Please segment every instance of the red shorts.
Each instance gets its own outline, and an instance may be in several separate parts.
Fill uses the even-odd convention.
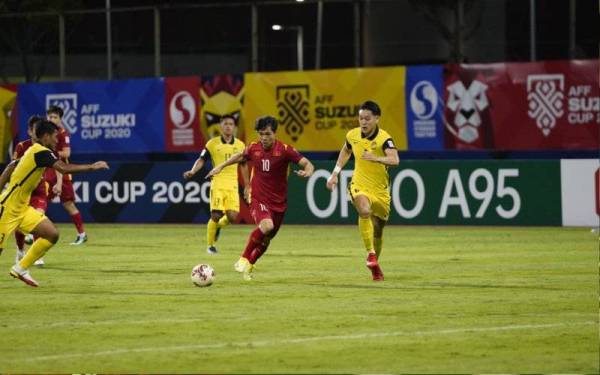
[[[277,233],[283,221],[283,219],[286,211],[282,212],[272,211],[268,206],[259,202],[255,200],[251,200],[250,210],[251,216],[252,216],[256,225],[258,225],[262,220],[267,219],[271,220],[274,224],[274,228],[269,237],[273,238]]]
[[[63,175],[62,186],[60,197],[61,204],[62,203],[70,201],[75,201],[75,196],[73,186],[72,179],[70,175]],[[56,183],[56,174],[54,169],[48,168],[44,178],[48,181],[50,188],[48,195],[48,200],[54,199],[55,195],[52,190],[52,188]]]
[[[36,188],[32,193],[30,199],[30,206],[36,209],[40,209],[45,212],[47,210],[48,200],[48,195],[49,185],[43,178]]]

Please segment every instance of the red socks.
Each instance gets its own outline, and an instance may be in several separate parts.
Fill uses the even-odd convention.
[[[267,249],[268,241],[266,245],[265,242],[266,236],[261,232],[259,228],[256,228],[250,235],[247,245],[241,257],[248,259],[251,264],[254,264]]]
[[[80,212],[75,213],[77,214],[71,215],[71,218],[73,222],[76,227],[78,233],[83,233],[84,231],[84,227],[82,218]]]

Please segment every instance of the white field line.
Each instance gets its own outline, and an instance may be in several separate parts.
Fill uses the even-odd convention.
[[[242,348],[272,347],[276,346],[309,343],[323,341],[337,341],[356,340],[374,338],[424,336],[446,335],[468,333],[509,331],[522,330],[533,330],[584,325],[598,325],[597,321],[586,321],[584,322],[533,324],[515,325],[484,327],[456,328],[426,331],[412,331],[380,332],[344,335],[317,336],[298,338],[240,342],[227,342],[208,344],[182,345],[139,348],[130,348],[81,353],[73,353],[37,356],[16,360],[9,360],[13,362],[30,362],[106,356],[117,356],[122,354],[156,352],[192,351],[201,350],[219,349],[227,347]]]

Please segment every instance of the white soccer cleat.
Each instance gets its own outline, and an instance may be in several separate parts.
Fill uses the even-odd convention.
[[[87,242],[88,238],[86,234],[84,233],[80,233],[82,234],[78,234],[75,241],[69,244],[72,245],[81,245],[86,242]]]
[[[33,264],[36,266],[44,266],[45,264],[45,262],[43,258],[40,258],[36,260]]]
[[[39,284],[31,277],[28,270],[24,269],[18,265],[13,265],[15,266],[11,267],[10,274],[13,277],[22,281],[28,285],[29,285],[33,287],[38,287]]]

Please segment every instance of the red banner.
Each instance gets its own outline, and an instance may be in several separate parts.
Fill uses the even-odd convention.
[[[468,149],[527,150],[578,149],[595,149],[599,148],[600,114],[600,94],[598,84],[598,62],[594,60],[573,60],[526,63],[451,65],[446,67],[445,77],[446,95],[445,119],[447,148]]]
[[[166,143],[165,148],[167,152],[199,152],[205,143],[204,138],[201,133],[200,128],[199,114],[200,110],[199,91],[200,87],[200,78],[196,76],[188,77],[165,78],[165,141]]]

